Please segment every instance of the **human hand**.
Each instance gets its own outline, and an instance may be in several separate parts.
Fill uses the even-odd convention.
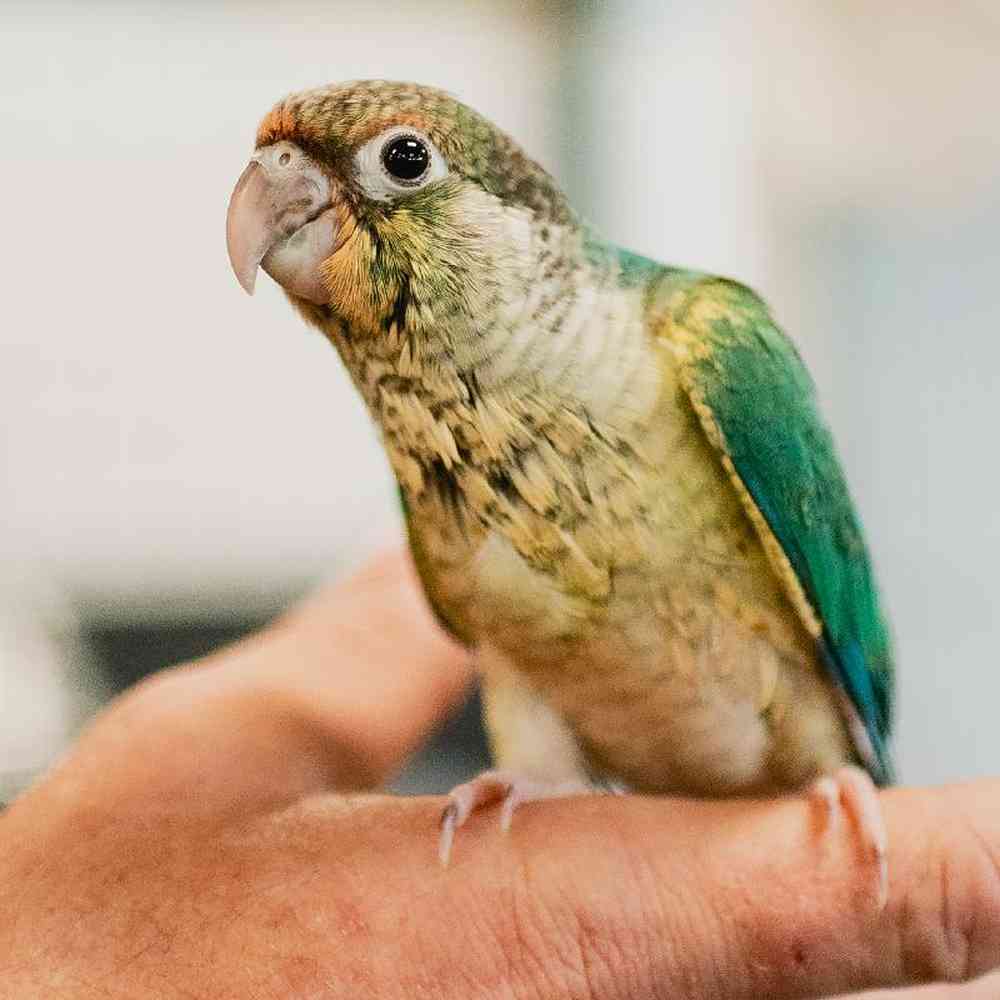
[[[258,636],[198,663],[164,672],[132,690],[103,713],[62,763],[0,816],[0,998],[114,997],[263,998],[409,997],[752,998],[800,997],[980,974],[1000,963],[1000,782],[883,793],[890,846],[890,900],[878,914],[852,836],[823,834],[805,799],[709,803],[633,796],[557,800],[523,807],[509,836],[500,835],[493,812],[471,819],[446,870],[437,862],[437,824],[444,800],[357,794],[388,778],[467,687],[467,657],[436,630],[405,555],[394,552],[316,598]],[[1000,979],[892,997],[1000,997]]]

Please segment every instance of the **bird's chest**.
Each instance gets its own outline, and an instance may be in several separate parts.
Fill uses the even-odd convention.
[[[504,658],[567,723],[595,770],[626,778],[634,787],[692,789],[688,776],[708,777],[717,783],[753,784],[762,760],[764,734],[759,715],[767,705],[777,670],[776,654],[749,623],[739,621],[739,597],[725,585],[726,572],[709,578],[691,568],[705,563],[703,550],[696,561],[655,541],[648,524],[580,525],[546,542],[545,530],[524,513],[518,531],[529,533],[529,539],[448,511],[451,500],[438,498],[413,520],[414,547],[431,601],[459,636],[500,649]],[[707,756],[724,765],[719,776],[702,764]],[[738,761],[738,774],[731,773],[732,761]],[[544,537],[531,541],[534,529]]]
[[[469,425],[460,407],[421,410],[411,401],[394,400],[383,412],[382,423],[388,451],[405,498],[411,539],[430,599],[462,634],[474,641],[499,642],[517,650],[521,661],[561,662],[588,644],[612,659],[636,659],[635,642],[642,646],[641,662],[660,653],[666,631],[682,632],[688,612],[676,596],[685,587],[702,604],[715,604],[731,578],[769,577],[751,527],[689,416],[656,420],[655,429],[623,439],[597,429],[568,409],[521,402],[520,409],[476,401]]]
[[[655,418],[618,435],[565,402],[526,393],[484,397],[455,376],[406,359],[369,359],[355,373],[382,430],[386,450],[403,493],[413,553],[430,602],[450,629],[471,645],[492,645],[566,723],[594,769],[620,777],[639,789],[696,791],[760,786],[769,737],[763,717],[775,691],[781,647],[794,647],[797,639],[782,635],[788,612],[746,518],[697,426],[667,386]]]
[[[487,516],[472,506],[459,478],[425,492],[410,510],[413,546],[430,600],[458,634],[475,644],[489,644],[564,719],[594,770],[616,776],[641,789],[704,792],[764,787],[772,738],[769,717],[790,662],[810,665],[800,631],[776,585],[745,516],[718,480],[715,466],[695,456],[696,437],[687,442],[683,431],[673,438],[675,468],[649,479],[585,467],[580,474],[592,485],[590,517],[557,517],[517,499],[493,498],[487,509],[507,509],[508,517]]]

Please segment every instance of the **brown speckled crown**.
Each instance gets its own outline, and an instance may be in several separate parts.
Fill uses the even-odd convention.
[[[563,195],[549,174],[522,151],[515,141],[482,116],[443,91],[415,84],[374,80],[331,85],[294,94],[280,101],[259,125],[256,142],[259,147],[280,140],[294,141],[329,163],[339,173],[344,171],[345,161],[361,144],[393,125],[409,125],[426,133],[442,152],[454,172],[477,183],[503,201],[530,209],[538,218],[557,223],[569,223],[575,218]]]

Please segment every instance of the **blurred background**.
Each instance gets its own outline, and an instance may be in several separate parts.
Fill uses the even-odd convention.
[[[263,277],[254,300],[243,295],[230,271],[224,245],[225,205],[252,145],[255,123],[280,95],[303,87],[357,77],[409,78],[447,88],[509,130],[562,181],[579,209],[618,242],[652,256],[737,277],[761,290],[803,349],[818,381],[866,525],[896,630],[900,665],[898,753],[905,781],[930,782],[997,772],[1000,762],[997,568],[1000,564],[1000,470],[996,458],[1000,347],[1000,7],[992,0],[933,2],[752,0],[741,3],[575,3],[318,0],[20,4],[6,0],[0,13],[0,132],[3,136],[4,237],[0,242],[0,773],[29,771],[51,760],[102,698],[147,671],[207,650],[265,621],[320,581],[342,573],[400,533],[394,493],[375,435],[332,349],[293,316],[275,285]],[[442,788],[482,761],[472,704],[400,781],[403,789]]]

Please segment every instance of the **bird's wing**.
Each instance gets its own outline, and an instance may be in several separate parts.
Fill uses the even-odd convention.
[[[747,288],[722,279],[704,279],[674,298],[665,334],[680,360],[681,381],[709,440],[715,448],[796,611],[818,643],[822,660],[842,695],[843,707],[858,755],[878,784],[890,784],[894,777],[887,745],[891,725],[893,690],[893,660],[890,635],[880,604],[869,555],[831,436],[818,410],[814,386],[796,349],[775,324],[763,302]]]

